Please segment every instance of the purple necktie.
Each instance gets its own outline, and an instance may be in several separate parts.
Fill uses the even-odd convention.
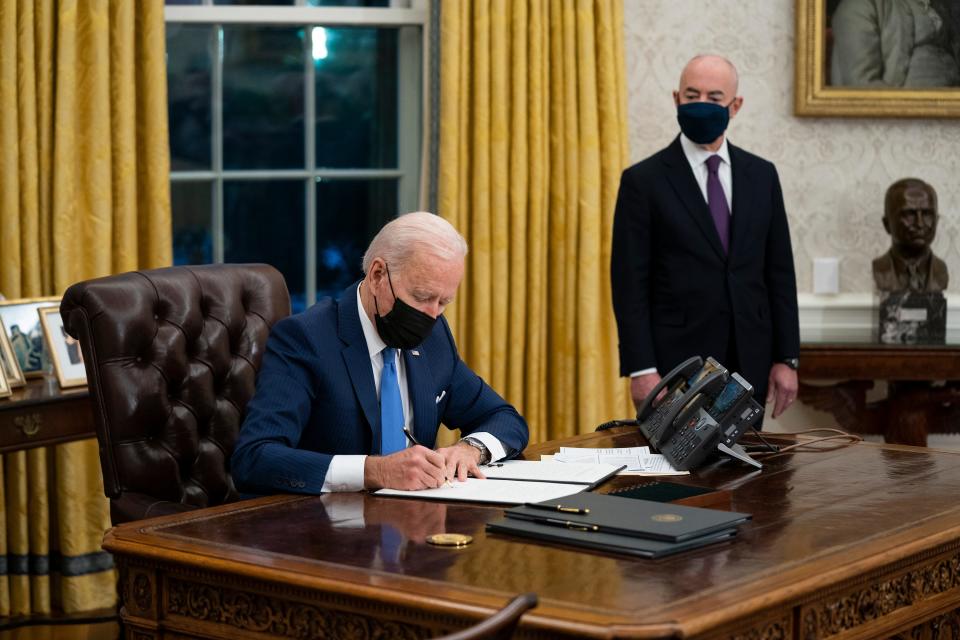
[[[730,216],[729,207],[718,174],[718,169],[722,159],[719,155],[712,155],[706,161],[708,172],[707,187],[708,205],[725,253],[728,253]]]

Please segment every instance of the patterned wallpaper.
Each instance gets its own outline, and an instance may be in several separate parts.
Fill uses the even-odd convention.
[[[667,145],[678,130],[671,93],[677,86],[682,66],[695,53],[718,53],[729,57],[740,70],[744,106],[728,131],[731,142],[775,162],[780,173],[793,239],[799,292],[812,292],[812,258],[817,257],[840,257],[840,293],[872,291],[871,260],[890,246],[881,222],[884,191],[896,179],[914,175],[932,184],[938,192],[941,217],[933,251],[947,262],[951,275],[950,291],[960,291],[960,124],[957,120],[804,118],[793,116],[794,38],[794,0],[717,1],[689,0],[624,0],[625,36],[631,159],[636,162]]]

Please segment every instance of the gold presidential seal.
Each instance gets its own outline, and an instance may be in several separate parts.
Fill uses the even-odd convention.
[[[657,522],[669,523],[674,522],[680,522],[683,518],[682,516],[675,514],[667,514],[656,514],[650,517],[651,519]]]

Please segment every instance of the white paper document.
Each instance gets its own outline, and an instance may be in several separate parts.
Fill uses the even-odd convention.
[[[618,466],[603,463],[599,464],[567,463],[552,461],[528,461],[512,460],[481,467],[481,471],[489,479],[503,479],[583,484],[591,484],[611,475],[617,471]]]
[[[555,462],[582,464],[607,464],[628,467],[617,475],[688,475],[689,471],[681,471],[673,468],[662,455],[650,453],[650,448],[646,446],[639,447],[611,448],[591,448],[561,447],[560,452],[549,457],[543,455],[541,459],[547,458]]]
[[[555,499],[582,491],[585,487],[581,484],[568,484],[553,482],[537,482],[514,480],[489,480],[469,478],[464,482],[453,480],[450,485],[441,488],[412,491],[389,489],[376,490],[376,495],[445,500],[469,501],[505,504],[522,504],[528,502],[537,502]]]

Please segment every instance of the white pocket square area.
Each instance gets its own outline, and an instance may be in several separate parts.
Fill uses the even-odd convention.
[[[440,392],[442,393],[436,397],[435,402],[437,404],[439,404],[441,400],[445,397],[446,393],[445,389],[444,391]]]

